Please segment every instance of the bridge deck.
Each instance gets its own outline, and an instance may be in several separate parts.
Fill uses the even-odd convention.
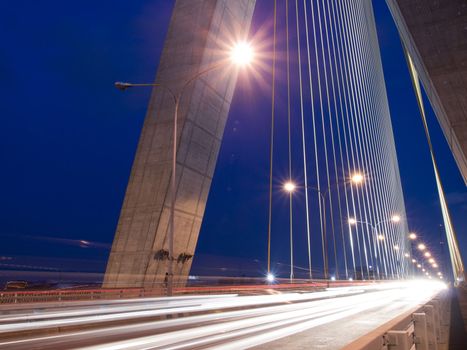
[[[385,305],[379,304],[360,313],[336,320],[331,323],[324,324],[314,328],[253,348],[257,350],[280,349],[313,349],[328,350],[341,349],[345,350],[366,349],[382,349],[383,335],[390,330],[402,330],[406,328],[411,319],[411,315],[416,312],[421,308],[421,304],[415,304],[408,302],[407,297],[401,296]],[[438,350],[448,350],[448,343],[438,343]]]
[[[444,291],[438,285],[419,281],[335,288],[317,292],[298,291],[290,292],[267,291],[262,295],[190,295],[168,298],[121,299],[113,301],[105,300],[86,301],[81,305],[72,302],[57,306],[52,303],[35,304],[33,309],[20,308],[0,314],[0,348],[19,349],[69,349],[86,346],[90,349],[100,349],[104,346],[119,349],[139,349],[143,348],[164,349],[170,347],[174,349],[210,349],[214,348],[235,349],[249,348],[266,349],[308,348],[339,349],[372,331],[375,338],[381,339],[387,328],[396,329],[399,323],[409,323],[405,318]]]

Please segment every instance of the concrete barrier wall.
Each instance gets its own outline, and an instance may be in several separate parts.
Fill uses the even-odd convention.
[[[429,302],[412,310],[389,322],[346,346],[345,350],[444,350],[448,349],[449,343],[449,336],[451,305],[450,291],[443,291]]]

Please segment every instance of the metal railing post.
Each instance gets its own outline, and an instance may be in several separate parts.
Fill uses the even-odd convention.
[[[434,309],[434,321],[435,325],[437,342],[439,342],[440,338],[441,329],[440,312],[440,306],[439,301],[435,299],[436,300],[432,300],[430,304],[432,304]]]
[[[429,350],[428,341],[427,321],[425,313],[415,313],[412,315],[414,324],[414,338],[416,345],[416,350]]]
[[[425,305],[424,308],[425,314],[426,312],[427,324],[428,342],[430,350],[438,350],[437,337],[437,329],[435,319],[435,314],[434,316],[435,311],[433,305]]]
[[[387,346],[388,350],[411,350],[413,346],[413,339],[409,333],[410,332],[404,331],[392,330],[394,331],[388,331],[385,336],[385,337],[387,341]]]

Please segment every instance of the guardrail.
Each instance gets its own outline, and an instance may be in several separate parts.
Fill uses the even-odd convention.
[[[0,304],[36,303],[45,302],[79,301],[90,300],[106,300],[138,298],[164,296],[166,292],[164,285],[152,288],[112,288],[106,289],[102,288],[88,289],[69,289],[26,291],[4,291],[0,292]],[[224,293],[248,293],[263,292],[266,290],[286,290],[321,289],[329,287],[336,287],[366,285],[376,283],[373,281],[326,281],[321,280],[305,283],[288,283],[266,284],[240,285],[222,285],[198,286],[176,287],[173,291],[174,295],[194,294],[195,293],[203,294]]]
[[[450,309],[451,306],[449,296],[449,292],[442,292],[426,304],[416,310],[389,324],[380,328],[352,343],[345,347],[344,350],[356,349],[367,350],[447,350],[449,341]]]
[[[0,304],[33,303],[45,302],[68,301],[97,300],[123,299],[134,298],[139,298],[147,296],[155,296],[162,295],[164,289],[158,288],[147,289],[131,288],[126,288],[124,289],[77,289],[57,290],[35,291],[21,291],[15,292],[11,291],[0,292]]]

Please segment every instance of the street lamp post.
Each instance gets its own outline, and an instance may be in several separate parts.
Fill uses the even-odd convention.
[[[166,90],[172,97],[174,104],[173,140],[172,159],[171,194],[171,203],[169,223],[170,228],[168,233],[169,253],[169,258],[167,282],[167,295],[172,297],[173,291],[173,276],[174,246],[175,209],[176,191],[176,167],[177,145],[177,136],[178,114],[180,102],[186,88],[201,76],[219,68],[226,64],[224,61],[213,65],[197,73],[186,81],[178,93],[176,93],[169,87],[160,83],[145,83],[139,84],[124,82],[117,82],[114,84],[117,89],[124,91],[131,87],[160,87]],[[231,56],[231,60],[238,65],[247,65],[253,60],[253,53],[250,45],[245,42],[240,42],[232,49]]]
[[[323,189],[312,186],[304,186],[305,190],[309,189],[315,191],[319,195],[321,199],[323,204],[322,208],[323,218],[323,225],[322,229],[323,237],[323,245],[324,277],[326,280],[328,279],[329,271],[327,251],[328,251],[327,242],[327,229],[326,206],[326,199],[331,190],[339,185],[341,185],[338,183]],[[355,173],[347,180],[343,182],[343,184],[352,183],[356,185],[360,185],[364,180],[364,176],[360,173]],[[295,191],[297,187],[292,181],[287,181],[283,187],[285,191],[291,194]]]
[[[351,225],[355,225],[358,223],[364,224],[373,229],[377,243],[378,250],[380,254],[380,256],[382,255],[379,243],[380,240],[384,240],[384,236],[382,236],[378,235],[378,233],[377,229],[379,225],[390,222],[398,223],[401,219],[399,215],[393,215],[391,218],[383,220],[380,221],[375,224],[369,222],[357,220],[354,218],[349,218],[347,222]],[[381,278],[378,264],[376,265],[377,269],[377,275],[378,273],[379,278]],[[376,248],[374,248],[375,252],[375,256],[376,254]],[[397,245],[397,250],[399,249]],[[387,275],[387,271],[386,269],[386,273]]]

